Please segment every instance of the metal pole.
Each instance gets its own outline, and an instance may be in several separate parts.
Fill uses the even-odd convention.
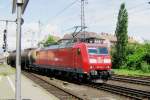
[[[23,3],[19,0],[18,0],[17,5],[17,28],[16,43],[16,100],[21,100],[21,23],[22,13],[22,9],[21,8]]]
[[[83,37],[85,40],[85,6],[84,8],[85,4],[85,0],[81,0],[81,32],[83,32],[84,37]]]
[[[82,33],[83,23],[83,0],[81,0],[81,31]]]

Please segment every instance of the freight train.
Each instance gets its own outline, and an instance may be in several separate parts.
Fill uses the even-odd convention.
[[[68,75],[68,77],[76,77],[81,80],[86,80],[95,81],[100,80],[107,81],[111,76],[111,58],[109,50],[107,46],[107,44],[101,43],[95,43],[77,42],[63,42],[61,43],[38,49],[34,49],[32,48],[24,50],[21,54],[21,63],[22,69],[36,69],[44,71],[48,73],[58,74],[59,73],[61,75]],[[15,62],[16,52],[14,51],[15,52],[11,52],[9,57],[8,58],[8,64],[15,66]]]

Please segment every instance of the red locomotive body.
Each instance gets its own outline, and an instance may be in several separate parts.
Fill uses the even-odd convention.
[[[37,57],[36,58],[34,63],[33,61],[33,65],[36,66],[49,69],[55,70],[62,71],[79,74],[81,77],[85,76],[89,78],[87,79],[106,79],[106,80],[110,77],[111,73],[110,74],[111,66],[111,59],[107,45],[103,44],[99,44],[95,43],[90,44],[90,43],[77,42],[75,43],[71,43],[67,44],[67,43],[59,45],[53,45],[46,48],[41,49],[35,52]]]

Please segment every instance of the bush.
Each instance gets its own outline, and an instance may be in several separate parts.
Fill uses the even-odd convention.
[[[146,62],[143,61],[141,64],[141,69],[142,71],[147,73],[150,72],[150,65]]]
[[[123,66],[120,66],[121,69],[137,70],[141,70],[143,72],[150,72],[150,43],[147,43],[143,44],[128,44],[127,49],[126,61]],[[117,68],[114,66],[116,66],[116,62],[114,58],[118,55],[115,54],[116,51],[115,48],[112,48],[111,55],[112,53],[112,60],[113,68]]]
[[[128,54],[127,57],[127,62],[126,63],[130,70],[131,69],[140,69],[140,64],[143,60],[143,59],[146,55],[146,48],[145,50],[144,46],[140,45],[135,48],[132,49],[135,49],[133,53],[132,54]],[[129,52],[129,51],[128,50],[128,52]]]

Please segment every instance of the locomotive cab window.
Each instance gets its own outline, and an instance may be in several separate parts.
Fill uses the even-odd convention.
[[[99,55],[103,54],[101,55],[105,54],[104,55],[107,54],[108,54],[108,49],[105,47],[100,47],[98,48],[88,48],[88,53],[90,54]]]
[[[100,53],[97,54],[108,54],[108,49],[105,47],[101,47],[103,48],[98,48],[98,52]]]
[[[88,53],[91,54],[97,54],[97,48],[88,48]]]

